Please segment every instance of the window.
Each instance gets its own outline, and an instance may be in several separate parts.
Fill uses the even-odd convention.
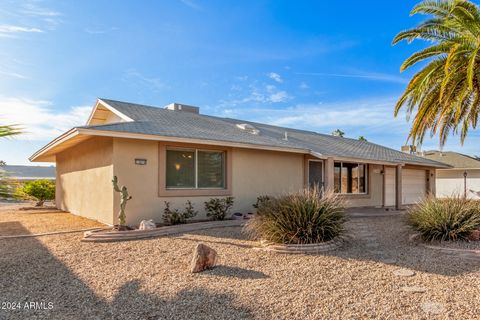
[[[334,162],[334,193],[355,194],[359,194],[366,193],[366,186],[367,166],[366,164],[350,163]]]
[[[193,189],[210,188],[225,189],[225,151],[191,150],[168,149],[166,152],[166,187],[173,189]]]

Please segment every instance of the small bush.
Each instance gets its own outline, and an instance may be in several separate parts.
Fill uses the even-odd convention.
[[[20,197],[20,195],[25,195],[29,197],[34,198],[37,202],[36,206],[43,206],[44,202],[48,200],[53,200],[55,197],[55,184],[53,181],[46,179],[42,179],[38,180],[30,181],[24,183],[21,187],[18,188],[16,192],[16,196]]]
[[[262,195],[264,196],[258,196],[255,204],[253,204],[253,206],[256,210],[257,209],[261,206],[266,205],[270,202],[271,198],[271,197],[267,195]]]
[[[190,200],[186,201],[186,206],[183,212],[181,212],[177,209],[170,209],[170,203],[166,201],[165,202],[165,207],[164,211],[163,218],[164,223],[170,225],[183,224],[187,222],[187,220],[192,218],[197,215],[198,212],[194,210],[194,208]]]
[[[228,197],[224,198],[211,198],[209,201],[205,202],[205,209],[207,217],[209,217],[213,220],[224,220],[229,211],[233,205],[233,197]]]
[[[337,196],[332,193],[322,194],[318,188],[309,188],[298,192],[278,197],[271,197],[268,202],[263,202],[263,205],[258,206],[257,214],[247,223],[246,230],[252,237],[262,239],[276,243],[289,244],[301,244],[316,243],[331,240],[343,232],[346,219],[343,201]]]
[[[409,211],[408,218],[409,224],[421,234],[424,239],[429,241],[436,240],[448,240],[467,239],[474,229],[480,227],[480,202],[474,200],[466,199],[460,196],[451,196],[453,197],[442,199],[437,199],[433,197],[428,197],[414,207]]]

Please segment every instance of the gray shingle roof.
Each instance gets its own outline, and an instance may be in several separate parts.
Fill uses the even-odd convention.
[[[322,134],[314,132],[227,118],[223,118],[178,111],[168,110],[161,108],[105,99],[100,99],[123,114],[134,120],[133,122],[125,122],[102,125],[86,126],[84,128],[99,130],[136,133],[174,137],[200,139],[275,147],[307,150],[327,156],[350,158],[401,163],[407,163],[443,167],[442,163],[408,154],[368,142]],[[237,127],[236,124],[249,123],[261,132],[257,135],[251,134]],[[289,140],[284,139],[286,131]]]
[[[454,168],[480,168],[480,160],[460,153],[448,151],[425,151],[423,155],[426,158],[432,160],[437,161],[448,164]]]

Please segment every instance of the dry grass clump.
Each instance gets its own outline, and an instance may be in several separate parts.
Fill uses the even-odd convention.
[[[428,197],[414,207],[409,211],[408,220],[410,225],[422,235],[423,239],[431,241],[436,240],[450,240],[467,239],[473,230],[480,227],[480,202],[455,195],[448,198],[438,199],[434,197]]]
[[[324,242],[334,238],[344,231],[344,223],[346,219],[343,202],[339,197],[332,193],[324,193],[317,188],[308,188],[295,193],[285,195],[278,197],[268,197],[267,200],[258,202],[257,214],[250,220],[246,226],[246,232],[255,238],[259,238],[276,243],[289,244],[304,244]]]

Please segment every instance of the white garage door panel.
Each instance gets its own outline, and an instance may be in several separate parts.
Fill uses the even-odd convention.
[[[394,206],[395,204],[395,180],[396,182],[395,174],[395,168],[386,168],[385,171],[385,206]]]
[[[426,172],[425,170],[409,169],[402,169],[402,204],[413,204],[419,201],[425,196],[427,191]]]

